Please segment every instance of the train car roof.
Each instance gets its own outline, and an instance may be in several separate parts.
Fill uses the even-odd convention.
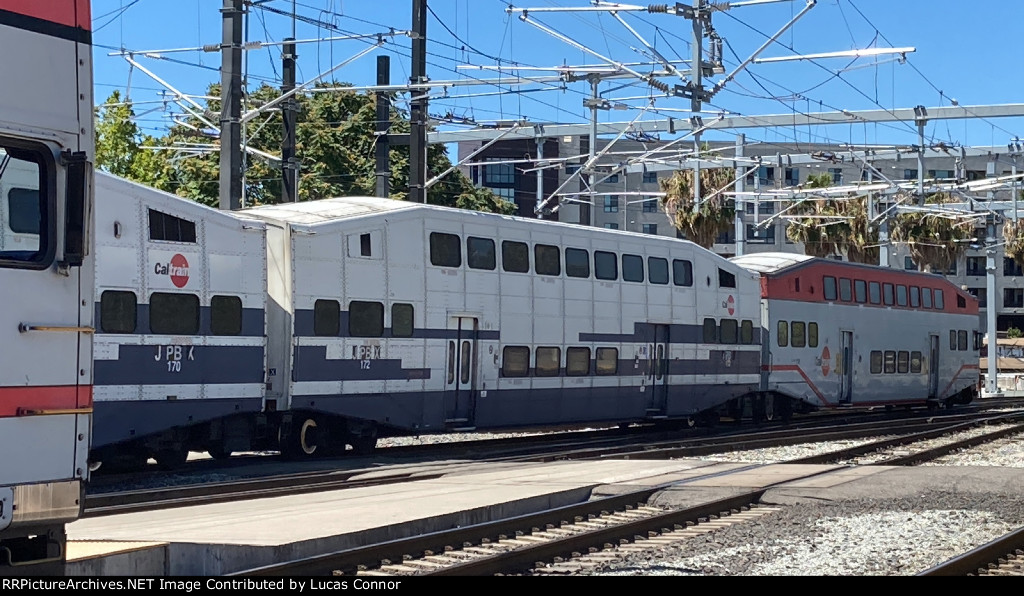
[[[747,269],[760,273],[774,273],[788,268],[814,259],[814,257],[793,253],[769,252],[763,252],[729,258],[730,261]]]

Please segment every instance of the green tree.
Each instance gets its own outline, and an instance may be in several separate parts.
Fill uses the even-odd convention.
[[[131,177],[132,165],[139,153],[140,132],[134,121],[135,115],[130,103],[122,100],[120,92],[115,90],[102,105],[96,108],[97,123],[95,129],[96,141],[96,166],[102,170],[121,177]]]
[[[1021,338],[1024,334],[1019,328],[1014,327],[1010,327],[1007,329],[1006,336],[1007,338],[1012,339]]]
[[[695,202],[693,185],[694,175],[693,170],[678,170],[669,178],[659,179],[659,184],[665,195],[661,200],[662,205],[672,224],[684,234],[687,239],[709,250],[718,236],[734,224],[735,212],[734,202],[723,195],[721,191],[735,179],[735,170],[726,168],[700,169],[700,202]]]

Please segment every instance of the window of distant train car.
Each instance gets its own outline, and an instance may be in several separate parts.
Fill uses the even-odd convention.
[[[622,276],[624,281],[633,282],[638,282],[642,283],[644,280],[644,271],[643,260],[642,256],[622,254]]]
[[[668,262],[666,258],[648,257],[648,276],[651,284],[665,285],[668,284],[669,278]]]
[[[463,340],[461,348],[460,381],[463,384],[468,384],[471,378],[473,349],[469,340]]]
[[[965,296],[957,295],[957,307],[962,309],[966,308],[966,300]]]
[[[196,243],[196,227],[194,222],[157,211],[149,209],[150,240]]]
[[[473,237],[467,237],[467,263],[469,267],[474,269],[493,270],[496,268],[496,255],[495,244],[492,239]]]
[[[523,377],[528,376],[529,370],[530,348],[522,346],[506,346],[503,351],[502,375],[506,377]]]
[[[910,353],[910,372],[913,374],[918,374],[922,372],[922,353],[919,351],[914,351]]]
[[[870,370],[871,374],[881,374],[883,370],[883,356],[881,351],[870,351]]]
[[[566,374],[569,376],[586,376],[590,374],[590,358],[591,352],[590,348],[582,347],[571,347],[566,349]]]
[[[855,280],[854,285],[855,302],[859,303],[866,303],[867,299],[866,282],[863,280]]]
[[[153,293],[150,298],[150,332],[154,334],[179,335],[197,335],[199,331],[199,319],[200,305],[198,296],[189,294]]]
[[[137,298],[135,292],[107,290],[101,294],[100,328],[103,333],[130,334],[135,332],[137,320]]]
[[[550,245],[537,244],[535,247],[535,272],[540,275],[558,276],[561,274],[560,251],[559,247]]]
[[[617,373],[618,361],[618,348],[597,348],[596,355],[596,375],[614,375]]]
[[[968,351],[968,335],[966,330],[958,330],[958,350],[963,351]]]
[[[318,336],[337,337],[340,332],[340,302],[333,300],[317,300],[314,305],[314,334]]]
[[[615,253],[600,251],[594,251],[594,265],[595,277],[600,280],[617,280],[618,276],[617,263],[617,259]]]
[[[839,297],[841,301],[850,302],[853,300],[852,291],[852,284],[850,279],[844,278],[839,279]]]
[[[449,340],[448,345],[448,355],[447,384],[451,384],[454,383],[455,375],[455,362],[456,344],[454,340]]]
[[[823,285],[824,291],[823,295],[825,300],[833,301],[837,299],[837,283],[835,277],[825,276]]]
[[[705,318],[703,324],[703,343],[718,343],[718,325],[714,318]]]
[[[806,327],[804,322],[796,321],[791,322],[791,346],[795,348],[801,348],[806,346]]]
[[[211,301],[211,333],[216,336],[236,336],[242,333],[242,315],[243,311],[241,298],[234,296],[212,296]]]
[[[384,304],[377,302],[351,301],[349,305],[349,336],[354,337],[382,337],[384,328]]]
[[[935,308],[940,310],[944,310],[944,298],[943,291],[937,288],[934,292],[934,300]]]
[[[414,322],[414,308],[412,304],[396,303],[392,305],[391,324],[392,322],[392,336],[398,338],[407,338],[413,336]]]
[[[902,306],[904,307],[908,305],[908,297],[907,286],[901,285],[896,285],[896,301],[898,306]]]
[[[881,304],[881,299],[880,282],[869,282],[869,299],[871,304]]]
[[[956,330],[951,330],[949,335],[950,339],[950,351],[957,351],[957,339],[956,334],[957,336]]]
[[[673,259],[673,283],[677,286],[693,286],[693,275],[692,262],[688,260]]]
[[[753,344],[753,323],[749,320],[743,320],[740,326],[740,342],[745,345],[749,345]]]
[[[909,288],[910,296],[910,306],[913,308],[920,308],[920,288],[916,286],[912,286]]]
[[[784,321],[779,321],[777,327],[777,342],[779,347],[787,347],[789,344],[788,322]]]
[[[556,347],[538,347],[536,350],[536,375],[540,377],[551,377],[559,375],[560,367],[560,348]]]
[[[808,340],[807,342],[809,347],[814,348],[818,347],[818,324],[815,322],[809,322],[808,325],[807,332]]]
[[[529,260],[529,249],[527,244],[521,242],[507,241],[502,241],[502,258],[503,270],[507,272],[528,273],[530,269]]]
[[[722,319],[720,323],[720,342],[724,344],[734,344],[738,343],[738,321],[731,319]]]
[[[905,374],[909,372],[909,352],[905,351],[899,351],[897,359],[897,372],[901,374]]]
[[[894,285],[886,282],[883,286],[883,292],[884,304],[890,306],[894,304]]]
[[[720,269],[718,270],[719,282],[719,288],[736,288],[736,278],[734,274]]]
[[[462,262],[461,255],[461,241],[459,236],[451,234],[432,232],[429,237],[430,251],[430,259],[432,265],[445,267],[460,267]]]
[[[933,307],[932,296],[932,288],[921,288],[922,295],[921,296],[922,300],[922,304],[923,308],[930,309]]]
[[[590,278],[590,264],[588,251],[583,249],[569,248],[565,248],[565,268],[567,277],[584,278]]]
[[[884,351],[884,372],[887,374],[894,374],[896,371],[896,351]]]

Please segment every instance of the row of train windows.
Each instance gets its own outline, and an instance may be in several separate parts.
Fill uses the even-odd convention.
[[[434,232],[430,236],[430,263],[435,266],[456,268],[462,265],[461,239],[458,235]],[[472,269],[487,270],[497,270],[497,255],[495,241],[489,238],[467,237],[466,242],[467,265]],[[530,252],[528,243],[512,241],[501,241],[502,271],[514,273],[530,273]],[[534,270],[538,275],[558,276],[562,274],[561,248],[553,245],[534,244]],[[586,279],[591,277],[591,258],[588,250],[575,248],[564,248],[565,276]],[[619,279],[619,255],[613,252],[594,251],[592,264],[594,279],[614,281]],[[623,281],[642,283],[645,279],[644,258],[638,255],[622,254],[621,259],[621,277]],[[650,284],[668,285],[670,278],[669,260],[665,258],[647,257],[646,278]],[[691,260],[673,259],[671,265],[672,283],[677,286],[693,286],[693,268]],[[731,288],[736,287],[735,275],[719,268],[719,286]]]
[[[385,308],[383,303],[368,301],[350,301],[348,312],[348,336],[353,337],[383,337],[385,328],[384,319]],[[337,337],[341,329],[340,303],[336,300],[321,299],[314,302],[314,336]],[[414,308],[412,304],[402,303],[393,303],[391,309],[391,337],[406,338],[413,336]]]
[[[798,321],[786,322],[788,321],[779,321],[777,325],[777,342],[779,347],[791,347],[798,348],[807,347],[816,348],[818,345],[818,324],[814,322],[807,323]]]
[[[712,318],[705,318],[703,324],[703,343],[740,344],[749,345],[754,343],[753,330],[753,322],[749,320],[738,321],[731,319],[723,319],[719,322]]]
[[[200,331],[200,298],[194,294],[158,293],[151,294],[149,302],[149,333],[161,335],[198,335]],[[100,317],[100,328],[103,333],[118,334],[133,334],[137,328],[137,295],[130,291],[107,290],[101,294]],[[211,321],[211,334],[217,336],[236,336],[242,333],[242,300],[236,296],[213,296],[210,303]]]
[[[507,346],[503,349],[502,366],[502,377],[529,377],[531,349],[526,346]],[[536,347],[534,375],[540,377],[554,377],[559,375],[561,364],[561,347]],[[566,376],[586,376],[591,374],[591,349],[587,347],[571,347],[566,349],[565,368]],[[595,373],[599,375],[616,375],[618,367],[618,348],[596,348]],[[659,345],[659,361],[665,347]]]
[[[964,330],[950,330],[949,335],[949,345],[951,351],[969,351],[968,336],[968,331]],[[973,345],[970,347],[975,351],[979,351],[981,346],[983,334],[974,331],[973,338]]]
[[[922,353],[918,351],[870,351],[870,374],[903,374],[907,373],[918,374],[922,373]]]
[[[944,295],[942,289],[922,288],[915,286],[895,285],[891,283],[870,282],[825,276],[823,284],[824,300],[876,304],[892,306],[943,310],[944,306]],[[957,308],[966,308],[966,299],[957,295]]]

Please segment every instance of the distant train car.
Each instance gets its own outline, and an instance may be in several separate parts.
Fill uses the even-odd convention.
[[[760,392],[765,398],[768,415],[825,408],[908,405],[945,406],[968,403],[976,396],[979,377],[980,322],[978,300],[940,276],[782,253],[762,253],[732,258],[732,262],[760,274],[764,351]]]
[[[378,435],[694,418],[758,387],[760,364],[759,276],[687,241],[373,198],[345,198],[247,209],[238,215],[267,222],[268,278],[268,404],[290,413],[281,430],[284,451],[309,454],[350,446],[362,452],[372,448]]]
[[[96,313],[93,460],[125,466],[137,465],[152,457],[167,468],[183,463],[189,451],[207,451],[218,457],[251,447],[259,435],[257,427],[264,405],[265,363],[266,255],[264,226],[112,175],[96,174]]]

